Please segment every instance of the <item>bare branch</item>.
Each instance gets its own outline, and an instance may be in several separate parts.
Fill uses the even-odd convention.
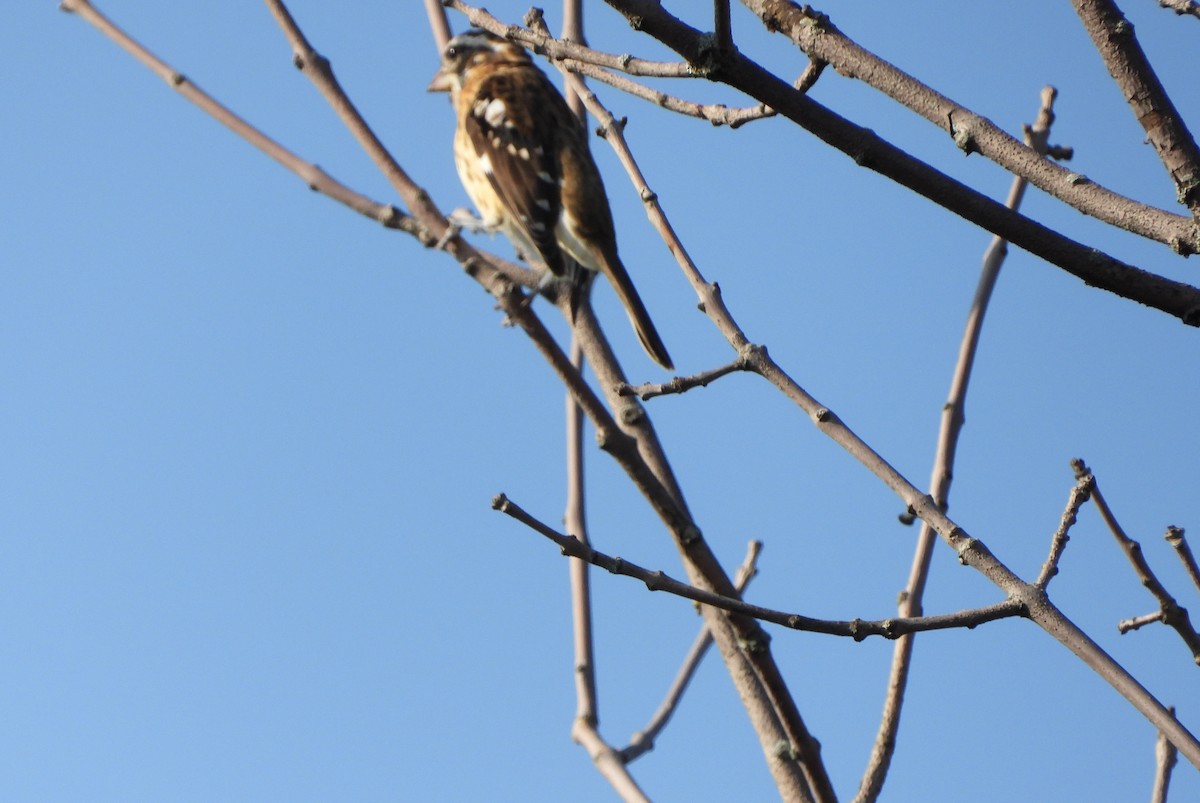
[[[1035,584],[1044,589],[1058,572],[1058,565],[1069,538],[1069,530],[1076,522],[1079,509],[1090,497],[1096,481],[1090,471],[1078,476],[1076,484],[1072,489],[1058,527],[1052,537],[1050,553]]]
[[[738,89],[759,100],[865,166],[892,179],[949,210],[1078,277],[1086,283],[1172,314],[1190,325],[1200,325],[1200,289],[1143,271],[1070,239],[1011,210],[925,164],[868,130],[852,123],[800,93],[739,52],[734,54],[711,77]],[[662,6],[649,0],[605,0],[621,12],[637,19],[642,29],[690,59],[704,58],[704,35],[669,14]]]
[[[827,408],[810,395],[770,358],[764,348],[747,351],[750,343],[725,306],[716,285],[707,285],[684,252],[675,254],[701,298],[701,306],[739,354],[746,353],[755,371],[764,377],[806,413],[820,431],[838,443],[896,493],[917,516],[930,523],[941,538],[955,551],[961,562],[977,570],[1013,598],[1023,599],[1034,621],[1096,671],[1149,720],[1169,734],[1172,741],[1195,766],[1200,767],[1200,741],[1167,714],[1163,705],[1049,601],[1043,590],[1022,581],[990,552],[982,541],[972,537],[950,519],[934,500],[911,484]],[[697,32],[668,14],[661,6],[647,0],[606,0],[623,13],[637,18],[641,29],[680,52],[695,51]],[[786,106],[787,96],[779,95]]]
[[[166,82],[174,90],[251,144],[298,176],[311,188],[339,202],[362,215],[375,220],[386,227],[401,230],[414,235],[426,246],[433,245],[437,239],[414,218],[399,211],[396,207],[373,200],[339,182],[316,165],[301,158],[259,130],[201,89],[185,76],[158,58],[108,19],[87,0],[62,0],[61,9],[76,14],[96,28]]]
[[[626,762],[631,762],[654,748],[655,742],[678,706],[696,670],[713,641],[711,634],[707,626],[701,625],[700,631],[685,658],[663,701],[654,713],[645,728],[632,735],[629,745],[620,751]],[[740,597],[757,572],[756,563],[762,547],[762,542],[755,540],[749,543],[747,554],[735,577],[735,588]]]
[[[1178,15],[1191,15],[1200,20],[1200,3],[1195,2],[1195,0],[1158,0],[1159,6],[1165,8],[1173,10]]]
[[[547,32],[540,32],[519,26],[506,24],[492,15],[485,9],[469,5],[459,0],[444,0],[444,5],[461,13],[467,18],[471,25],[520,43],[537,53],[549,56],[553,61],[568,58],[637,76],[664,78],[697,78],[696,70],[686,62],[658,62],[637,58],[627,54],[615,55],[591,49],[581,42],[569,42],[555,39]]]
[[[1185,531],[1181,528],[1173,526],[1168,526],[1165,538],[1176,552],[1197,589],[1200,590],[1200,569],[1188,543],[1185,539]]]
[[[959,434],[965,422],[965,402],[986,311],[1007,251],[1007,243],[997,236],[991,242],[984,255],[976,291],[969,310],[947,400],[943,408],[929,492],[942,510],[947,507]],[[895,748],[913,649],[913,637],[904,637],[895,644],[879,729],[855,801],[863,803],[876,800],[881,793]],[[921,616],[923,594],[936,535],[931,524],[922,521],[906,586],[900,597],[898,611],[901,616]],[[1024,127],[1028,144],[1039,152],[1044,152],[1053,120],[1052,107],[1056,94],[1052,86],[1042,89],[1040,108],[1033,125]],[[1005,204],[1014,211],[1020,207],[1027,181],[1015,176]],[[912,523],[907,513],[900,520]]]
[[[646,86],[591,63],[574,59],[561,59],[558,65],[577,74],[594,78],[622,91],[671,111],[705,120],[716,126],[727,125],[731,128],[737,128],[749,122],[775,116],[774,112],[761,104],[749,107],[732,108],[722,104],[701,104],[686,100]]]
[[[492,507],[521,522],[558,545],[565,555],[587,561],[614,574],[628,576],[641,581],[652,591],[663,591],[706,605],[741,614],[796,630],[852,638],[857,642],[873,635],[894,639],[906,634],[925,631],[973,627],[1000,619],[1028,615],[1022,603],[1011,599],[986,607],[935,616],[895,618],[873,621],[857,619],[844,621],[818,619],[800,614],[783,612],[747,603],[737,598],[714,593],[676,580],[660,571],[652,571],[620,558],[607,555],[583,543],[577,538],[559,533],[529,514],[502,494],[493,498]]]
[[[788,37],[811,58],[826,61],[842,74],[861,80],[945,131],[965,153],[976,152],[1082,212],[1110,224],[1166,244],[1181,254],[1196,253],[1200,246],[1200,229],[1196,221],[1145,205],[1104,188],[1079,175],[1051,163],[1021,143],[991,121],[944,96],[847,38],[823,13],[782,0],[742,0],[745,5],[761,17],[768,28]]]
[[[1165,618],[1162,611],[1155,612],[1119,621],[1117,625],[1118,632],[1123,635],[1125,633],[1137,630],[1146,625],[1158,622],[1165,622]]]
[[[1160,731],[1156,739],[1155,753],[1156,759],[1156,770],[1152,794],[1151,803],[1166,803],[1171,775],[1173,769],[1177,761],[1177,750],[1164,733]],[[1173,716],[1176,711],[1172,705],[1168,710]]]
[[[743,358],[738,358],[732,362],[718,368],[701,372],[689,377],[676,377],[666,383],[646,383],[635,387],[627,384],[618,387],[617,392],[623,396],[636,396],[645,401],[660,395],[681,394],[696,387],[705,387],[712,382],[731,373],[750,370],[749,362]]]
[[[425,0],[425,6],[430,27],[439,56],[444,49],[451,36],[451,32],[443,4],[438,0]]]
[[[1071,0],[1096,48],[1159,157],[1174,182],[1179,202],[1188,207],[1195,219],[1200,220],[1200,148],[1158,78],[1137,40],[1133,25],[1125,18],[1113,0]]]
[[[1200,666],[1200,636],[1192,626],[1186,609],[1180,607],[1154,574],[1144,557],[1139,543],[1130,538],[1117,521],[1097,485],[1093,484],[1092,499],[1105,523],[1125,553],[1140,581],[1159,603],[1161,621],[1173,628],[1191,651],[1195,662]],[[1090,471],[1081,459],[1072,461],[1077,473]]]

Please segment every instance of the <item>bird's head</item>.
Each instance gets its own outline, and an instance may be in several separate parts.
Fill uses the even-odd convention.
[[[466,75],[471,71],[486,64],[494,65],[505,64],[522,65],[532,63],[527,52],[517,44],[480,29],[471,29],[451,39],[444,48],[441,67],[427,88],[431,92],[456,92],[462,87]]]

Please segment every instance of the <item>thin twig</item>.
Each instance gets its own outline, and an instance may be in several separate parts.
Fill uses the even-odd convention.
[[[1007,251],[1007,243],[995,236],[985,252],[975,294],[970,307],[946,403],[943,408],[930,484],[930,494],[941,510],[945,510],[948,502],[959,435],[964,424],[966,398],[986,312]],[[913,638],[903,638],[894,647],[887,688],[879,725],[868,764],[864,771],[855,802],[868,803],[877,799],[883,787],[895,748],[913,650]],[[923,521],[916,541],[907,584],[900,596],[898,612],[901,616],[920,616],[927,575],[937,534],[929,522]],[[1052,107],[1056,94],[1052,87],[1045,87],[1041,94],[1041,103],[1033,125],[1025,127],[1025,135],[1030,146],[1039,151],[1045,151],[1053,118]],[[1027,181],[1018,176],[1013,179],[1005,206],[1014,211],[1020,207]],[[1060,527],[1064,545],[1066,530]],[[1037,586],[1045,588],[1040,577]]]
[[[1167,591],[1151,569],[1138,542],[1130,538],[1116,520],[1097,484],[1093,484],[1092,499],[1103,520],[1125,553],[1141,583],[1154,597],[1159,604],[1162,622],[1173,628],[1191,651],[1195,662],[1200,666],[1200,636],[1191,624],[1187,610],[1181,607]],[[1071,461],[1077,474],[1090,471],[1081,459]]]
[[[1185,538],[1185,529],[1169,525],[1166,532],[1165,539],[1176,552],[1197,589],[1200,590],[1200,569],[1189,545]]]
[[[1139,629],[1144,626],[1159,622],[1165,622],[1165,618],[1162,610],[1119,621],[1117,625],[1118,633],[1123,634]]]
[[[751,604],[736,598],[715,593],[675,580],[661,571],[653,571],[618,557],[610,556],[583,543],[573,536],[561,534],[534,517],[502,493],[493,498],[492,507],[519,521],[558,545],[565,556],[581,559],[615,574],[626,576],[642,581],[650,591],[662,591],[707,605],[800,631],[845,637],[860,641],[872,636],[894,639],[909,633],[959,628],[970,629],[995,620],[1028,615],[1024,605],[1011,598],[989,606],[947,614],[918,617],[902,617],[879,620],[825,620],[794,613],[788,613]]]
[[[554,60],[568,58],[593,64],[632,75],[660,78],[696,78],[698,73],[687,62],[658,62],[637,58],[627,54],[615,55],[591,49],[581,42],[556,40],[547,32],[541,32],[515,25],[506,24],[491,14],[484,8],[472,6],[458,0],[444,0],[444,5],[461,13],[467,18],[471,25],[520,43],[538,53],[547,55]]]
[[[753,121],[773,117],[776,113],[762,104],[749,107],[730,107],[720,103],[702,104],[686,100],[659,90],[651,88],[592,63],[574,59],[565,58],[558,61],[559,65],[573,73],[594,78],[619,90],[671,111],[705,120],[716,126],[726,125],[734,129]]]
[[[748,361],[743,358],[739,358],[723,366],[705,371],[686,377],[676,377],[666,383],[646,383],[636,386],[626,384],[618,387],[617,392],[623,396],[636,396],[645,401],[658,396],[684,393],[696,387],[704,387],[722,377],[734,373],[750,370]]]
[[[1159,731],[1155,746],[1156,770],[1152,794],[1151,803],[1166,803],[1172,770],[1177,762],[1177,750],[1163,732]],[[1168,710],[1173,716],[1175,712],[1174,706],[1170,706]]]
[[[701,625],[700,629],[664,699],[643,729],[633,734],[628,745],[619,752],[627,763],[633,761],[645,753],[653,749],[658,737],[677,708],[694,674],[713,641],[711,633],[706,625]],[[757,560],[762,548],[762,542],[753,539],[749,544],[747,553],[735,577],[735,588],[740,596],[757,573]]]
[[[77,15],[92,25],[162,79],[174,90],[245,140],[298,176],[311,188],[343,204],[359,214],[377,221],[386,227],[405,231],[416,236],[428,247],[437,239],[414,218],[401,212],[394,205],[381,203],[355,191],[333,178],[318,166],[301,158],[258,129],[201,89],[184,75],[154,55],[106,17],[87,0],[63,0],[60,8]]]
[[[1052,537],[1050,552],[1035,583],[1039,587],[1045,589],[1051,580],[1058,572],[1058,565],[1069,538],[1069,530],[1076,522],[1079,509],[1090,497],[1095,480],[1091,472],[1086,472],[1078,478],[1071,492],[1058,527]]]

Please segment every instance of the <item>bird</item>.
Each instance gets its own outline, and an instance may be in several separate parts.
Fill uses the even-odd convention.
[[[432,92],[449,92],[456,114],[454,153],[457,172],[487,231],[502,231],[522,255],[539,257],[550,273],[548,280],[574,281],[569,308],[573,319],[578,297],[598,274],[603,274],[613,286],[646,353],[662,367],[673,371],[672,361],[618,254],[614,223],[601,176],[587,145],[584,127],[559,92],[522,46],[481,29],[471,29],[451,39],[444,48],[440,68],[427,89]]]

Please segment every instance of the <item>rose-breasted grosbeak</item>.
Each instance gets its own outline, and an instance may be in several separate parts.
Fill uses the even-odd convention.
[[[487,228],[500,229],[526,258],[537,255],[555,277],[571,278],[580,273],[580,292],[595,273],[603,273],[613,285],[646,352],[668,371],[674,366],[617,252],[614,225],[601,177],[588,149],[584,129],[559,92],[521,46],[484,31],[472,30],[451,39],[445,48],[441,68],[429,86],[430,91],[450,91],[458,119],[453,151],[459,176]],[[576,263],[588,272],[575,271]]]

